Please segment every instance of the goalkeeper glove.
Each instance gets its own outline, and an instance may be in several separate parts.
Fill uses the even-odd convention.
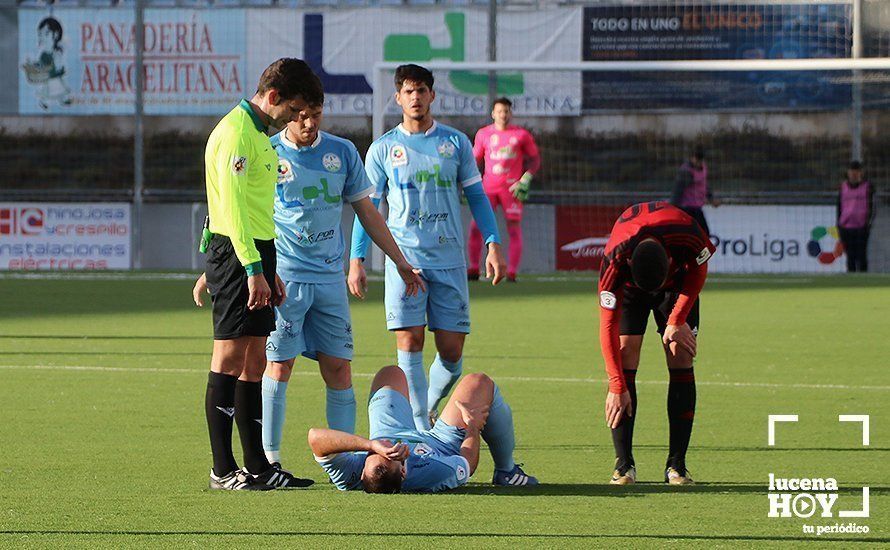
[[[525,202],[528,198],[530,185],[533,175],[526,171],[523,175],[513,187],[513,196],[521,202]]]

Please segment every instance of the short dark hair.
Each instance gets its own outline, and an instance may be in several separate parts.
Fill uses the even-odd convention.
[[[692,154],[694,157],[700,160],[705,160],[705,147],[701,144],[696,144],[693,149]]]
[[[635,246],[631,259],[631,272],[633,280],[637,287],[645,291],[655,291],[664,284],[668,273],[669,261],[666,250],[661,243],[653,239],[645,239]]]
[[[274,88],[283,100],[290,100],[300,97],[310,105],[314,106],[323,105],[324,101],[324,94],[321,81],[306,62],[300,59],[292,58],[280,58],[267,67],[262,74],[257,89],[258,94],[262,95]]]
[[[386,463],[381,463],[374,467],[371,473],[362,477],[362,485],[365,492],[375,494],[392,494],[400,492],[403,480],[400,468],[396,469],[388,468]]]
[[[857,160],[852,160],[849,165],[849,169],[857,170],[861,170],[862,169],[862,165],[861,161]]]
[[[492,108],[493,110],[495,106],[499,104],[505,105],[507,107],[512,109],[513,104],[511,100],[506,97],[501,97],[496,99],[495,99],[492,104]]]
[[[433,89],[434,79],[432,72],[421,66],[414,64],[405,64],[397,67],[395,72],[394,81],[395,87],[397,91],[401,90],[404,82],[408,81],[426,84],[431,91]]]

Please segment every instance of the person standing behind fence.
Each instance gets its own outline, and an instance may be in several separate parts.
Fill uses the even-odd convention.
[[[862,166],[860,161],[852,161],[847,171],[847,179],[841,184],[837,204],[837,224],[841,240],[846,252],[847,272],[864,272],[868,271],[867,252],[867,246],[871,225],[875,215],[874,200],[874,186],[868,181],[863,178]]]
[[[720,202],[714,197],[708,185],[708,169],[705,163],[705,152],[703,146],[696,145],[690,158],[680,166],[671,200],[671,204],[683,210],[699,223],[706,235],[710,235],[709,227],[703,213],[702,207],[708,203],[714,206],[719,206]]]

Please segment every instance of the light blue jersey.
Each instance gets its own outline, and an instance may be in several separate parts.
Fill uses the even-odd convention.
[[[371,195],[373,187],[368,181],[359,155],[354,145],[346,140],[321,131],[312,146],[300,147],[287,139],[285,130],[270,139],[278,154],[278,178],[274,206],[274,217],[278,258],[277,272],[283,280],[308,283],[324,283],[344,280],[343,258],[345,245],[341,227],[342,206],[344,202],[355,202]]]
[[[478,184],[481,192],[481,178],[472,150],[472,145],[465,134],[448,126],[434,122],[431,128],[424,133],[410,134],[400,125],[378,138],[371,146],[366,157],[366,172],[375,189],[372,198],[379,199],[385,196],[389,207],[387,225],[410,264],[419,269],[445,269],[465,266],[464,242],[461,215],[460,195],[462,190]],[[367,240],[353,238],[352,257],[364,257]],[[493,230],[493,240],[497,240],[496,224]]]
[[[402,492],[437,492],[458,487],[466,484],[469,477],[469,466],[467,460],[459,455],[446,455],[424,443],[409,443],[410,454],[406,462],[406,476],[402,485]],[[361,489],[361,476],[367,452],[348,452],[316,459],[328,475],[335,486],[341,490],[352,490]]]

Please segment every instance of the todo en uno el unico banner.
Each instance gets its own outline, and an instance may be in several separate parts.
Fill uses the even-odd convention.
[[[850,56],[852,45],[850,2],[815,2],[790,4],[742,4],[589,6],[584,8],[583,27],[583,59],[591,61],[617,60],[758,59],[795,58],[842,58]],[[631,72],[625,73],[588,72],[584,74],[583,110],[640,109],[824,109],[839,108],[850,104],[850,86],[833,73],[809,71],[805,72],[734,72],[680,73]]]
[[[134,112],[135,63],[134,58],[136,35],[133,10],[119,9],[59,9],[50,14],[41,10],[19,10],[19,110],[21,114],[129,114]],[[150,114],[222,114],[253,88],[245,84],[245,35],[244,10],[170,10],[150,9],[145,12],[145,44],[144,67],[145,113]]]

